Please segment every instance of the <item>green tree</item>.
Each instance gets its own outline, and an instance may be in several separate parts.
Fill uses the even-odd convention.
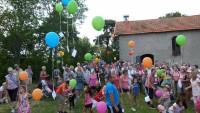
[[[168,13],[164,16],[163,17],[159,17],[159,19],[167,18],[178,17],[187,16],[184,14],[179,13],[181,12],[171,12],[173,13]]]

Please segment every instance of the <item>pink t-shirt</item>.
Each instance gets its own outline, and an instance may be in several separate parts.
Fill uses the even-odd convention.
[[[121,82],[122,87],[121,85],[121,87],[125,89],[129,89],[129,77],[127,76],[123,76],[125,75],[121,76],[120,80]]]
[[[120,86],[120,77],[117,75],[116,74],[114,82],[115,85],[119,90]]]
[[[85,95],[85,103],[84,101],[85,105],[88,105],[92,103],[92,99],[90,95],[87,93]]]
[[[92,74],[94,75],[90,75],[89,82],[89,86],[96,86],[97,77],[96,74]]]

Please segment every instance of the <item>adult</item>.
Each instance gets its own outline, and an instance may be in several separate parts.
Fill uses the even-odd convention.
[[[26,70],[27,74],[28,73],[29,80],[29,84],[32,84],[32,80],[33,72],[31,66],[29,65],[27,69]]]
[[[42,69],[40,73],[40,80],[47,80],[48,76],[46,69],[46,66],[42,66]]]
[[[194,105],[196,105],[197,101],[200,100],[200,80],[197,76],[197,72],[193,71],[191,73],[191,81],[190,79],[191,85],[185,88],[185,90],[187,90],[191,88],[192,88],[192,93]],[[197,110],[196,113],[198,113]]]
[[[17,77],[18,79],[19,75],[19,74],[22,70],[18,64],[15,64],[14,66],[13,75],[14,73]]]
[[[110,74],[109,73],[108,77],[105,90],[106,102],[108,109],[108,113],[122,113],[122,111],[120,103],[120,98],[119,93],[116,87],[113,83],[115,79],[115,76],[114,76]]]
[[[11,112],[14,113],[15,113],[15,106],[17,98],[18,89],[19,83],[17,76],[13,73],[13,68],[9,67],[8,70],[8,75],[5,76],[6,80],[6,88],[8,92],[12,105],[12,109]]]
[[[155,69],[148,69],[147,72],[147,77],[145,83],[145,87],[148,95],[151,101],[149,102],[148,103],[148,104],[150,108],[155,109],[155,107],[153,105],[152,99],[153,99],[155,87],[154,88],[154,83]]]

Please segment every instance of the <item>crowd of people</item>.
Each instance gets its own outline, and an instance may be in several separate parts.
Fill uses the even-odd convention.
[[[162,113],[181,113],[185,111],[192,102],[196,113],[200,113],[200,109],[198,105],[200,104],[200,71],[198,65],[191,65],[187,64],[177,65],[179,64],[170,65],[164,62],[155,62],[154,66],[150,68],[146,69],[140,64],[135,64],[125,61],[117,61],[117,62],[109,64],[102,62],[96,63],[96,62],[77,64],[75,67],[66,65],[61,68],[56,67],[53,71],[53,75],[51,80],[45,66],[42,66],[40,76],[40,80],[37,86],[42,89],[43,92],[46,97],[50,98],[55,91],[57,99],[59,103],[58,113],[67,113],[67,107],[73,109],[80,97],[84,97],[83,106],[84,104],[83,113],[93,113],[97,106],[97,102],[103,101],[107,104],[107,113],[123,113],[129,109],[133,112],[137,111],[136,106],[140,104],[137,97],[144,97],[144,101],[150,109],[157,109],[157,112]],[[0,96],[1,102],[8,102],[7,98],[4,98],[7,91],[12,103],[12,112],[18,111],[18,113],[29,113],[31,112],[29,103],[28,99],[29,96],[27,84],[32,84],[32,80],[33,72],[30,65],[26,70],[29,76],[29,81],[24,83],[18,79],[19,73],[22,69],[17,65],[15,65],[13,70],[10,66],[8,69],[8,73],[5,77],[6,81],[0,89]],[[77,83],[75,88],[70,87],[70,80],[75,79]],[[125,104],[127,99],[129,100],[127,109],[125,109]],[[162,73],[157,73],[157,70],[162,70]],[[15,107],[18,99],[18,108]],[[153,101],[154,98],[157,102]]]

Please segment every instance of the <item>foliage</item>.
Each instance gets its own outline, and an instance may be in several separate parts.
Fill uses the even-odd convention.
[[[0,63],[3,65],[0,69],[0,78],[4,78],[4,76],[7,72],[7,67],[12,66],[16,63],[19,64],[24,70],[28,65],[32,65],[33,69],[35,73],[37,79],[38,78],[40,67],[43,65],[47,65],[50,74],[51,72],[51,61],[52,51],[46,46],[44,42],[44,38],[46,33],[52,31],[59,33],[61,30],[65,36],[62,40],[62,42],[56,50],[64,49],[66,52],[66,46],[67,44],[66,39],[68,38],[69,47],[70,49],[74,47],[74,45],[79,39],[77,36],[78,32],[75,26],[82,24],[85,18],[84,12],[88,10],[85,4],[85,0],[76,0],[78,4],[79,8],[78,12],[74,15],[70,15],[66,13],[66,10],[62,13],[60,21],[60,15],[54,11],[55,3],[56,2],[49,0],[0,0],[0,53]],[[72,59],[69,55],[67,59],[71,59]]]
[[[163,17],[159,17],[159,19],[170,18],[174,17],[178,17],[187,16],[183,14],[182,14],[179,12],[171,12],[173,13],[168,13],[164,16]]]

